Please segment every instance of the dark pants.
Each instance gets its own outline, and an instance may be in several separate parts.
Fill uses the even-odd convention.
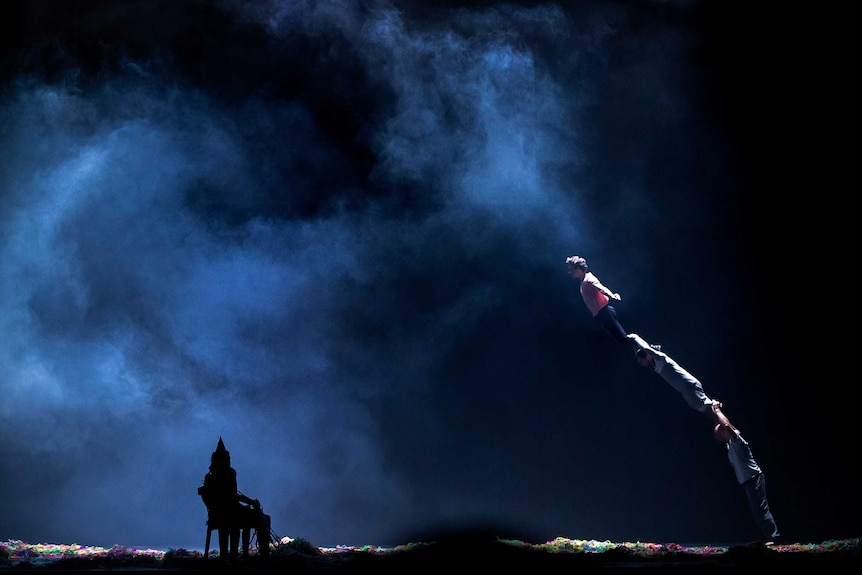
[[[269,555],[271,525],[270,516],[263,513],[262,509],[244,506],[240,506],[227,518],[218,522],[217,524],[227,526],[223,529],[219,529],[219,540],[220,556],[222,560],[229,559],[234,562],[238,559],[240,539],[242,544],[242,557],[248,557],[251,537],[251,529],[255,530],[258,542],[258,553],[262,556]]]
[[[595,318],[609,335],[615,339],[618,343],[636,347],[636,344],[627,338],[627,333],[620,324],[617,318],[616,309],[609,304],[604,307],[596,314]]]
[[[777,526],[768,504],[766,493],[765,477],[763,473],[760,474],[746,481],[742,484],[748,501],[749,507],[757,525],[762,535],[765,539],[772,539],[780,536]]]

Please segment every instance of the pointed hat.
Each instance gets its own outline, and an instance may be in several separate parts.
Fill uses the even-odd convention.
[[[226,449],[223,441],[220,436],[217,446],[216,450],[212,453],[211,458],[211,463],[223,463],[230,464],[230,453]]]

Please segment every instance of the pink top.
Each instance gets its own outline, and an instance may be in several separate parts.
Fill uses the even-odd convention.
[[[593,317],[597,315],[601,309],[605,307],[609,302],[609,298],[601,292],[601,288],[607,289],[601,283],[596,276],[588,271],[580,284],[580,292],[584,302],[590,311]]]

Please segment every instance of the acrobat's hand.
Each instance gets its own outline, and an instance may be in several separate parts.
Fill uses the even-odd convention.
[[[621,301],[621,297],[619,293],[613,293],[612,295],[611,293],[611,298],[617,301]]]

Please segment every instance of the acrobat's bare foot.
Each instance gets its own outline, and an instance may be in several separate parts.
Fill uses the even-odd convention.
[[[662,346],[659,344],[649,344],[642,338],[638,334],[634,333],[630,333],[625,336],[630,342],[635,351],[642,349],[650,348],[656,351],[661,351]]]

